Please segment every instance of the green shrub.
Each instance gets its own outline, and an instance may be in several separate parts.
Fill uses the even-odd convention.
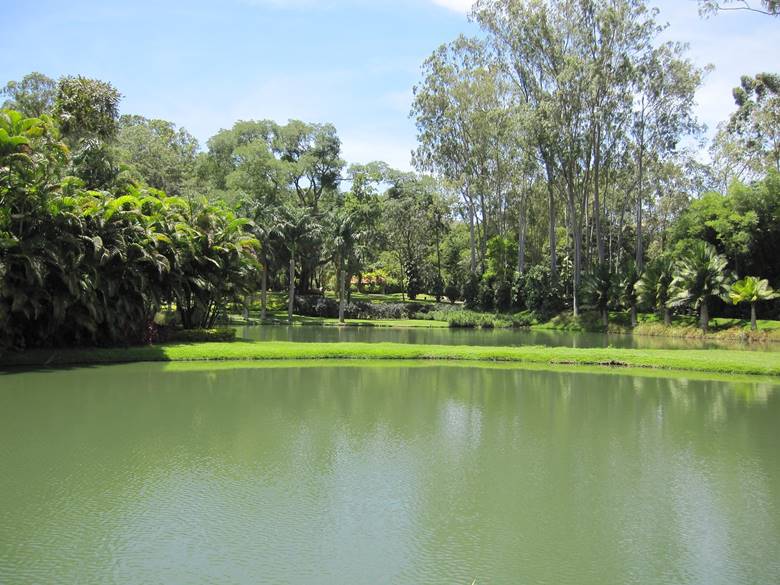
[[[463,286],[463,291],[462,296],[466,309],[476,309],[479,303],[479,278],[474,274],[469,274]]]
[[[482,280],[479,285],[479,308],[484,311],[493,311],[495,304],[495,293],[493,288],[493,284],[491,280]]]
[[[507,281],[501,281],[496,284],[494,294],[494,304],[496,309],[501,312],[508,312],[512,306],[512,285]]]
[[[431,280],[430,291],[431,295],[435,297],[436,302],[440,302],[445,293],[444,281],[440,275],[436,274]]]
[[[215,328],[213,329],[160,329],[159,334],[160,341],[167,342],[179,342],[183,343],[206,342],[227,342],[234,341],[236,337],[236,330],[231,328]]]
[[[558,313],[565,308],[564,300],[565,294],[560,284],[560,280],[552,276],[550,269],[547,265],[537,265],[528,270],[523,279],[522,287],[527,309],[543,317],[548,317]]]
[[[460,292],[460,288],[451,280],[445,288],[444,294],[450,302],[454,304],[456,301],[460,300],[461,295]]]

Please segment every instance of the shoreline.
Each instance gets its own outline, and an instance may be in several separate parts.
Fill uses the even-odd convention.
[[[640,349],[618,348],[582,348],[531,346],[510,347],[435,345],[414,345],[395,343],[362,343],[350,342],[326,343],[275,341],[236,341],[230,342],[174,343],[161,345],[120,348],[87,348],[39,349],[21,353],[6,354],[0,357],[0,370],[140,362],[220,362],[324,360],[438,361],[472,363],[499,363],[521,366],[529,364],[551,368],[586,367],[608,370],[640,369],[646,371],[660,371],[701,372],[725,375],[734,374],[778,377],[780,382],[780,352],[736,352],[726,349]]]

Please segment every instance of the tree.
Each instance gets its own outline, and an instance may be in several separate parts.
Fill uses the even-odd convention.
[[[607,329],[609,320],[609,305],[614,295],[615,282],[609,266],[606,264],[601,264],[595,271],[584,278],[583,285],[583,307],[589,309],[598,311],[601,318],[603,327]]]
[[[282,207],[280,215],[280,227],[289,256],[288,293],[288,323],[293,324],[293,315],[295,296],[295,282],[296,256],[306,242],[319,236],[320,226],[316,218],[312,216],[309,210],[294,204],[288,203]]]
[[[776,16],[780,15],[780,0],[756,0],[754,3],[747,0],[699,0],[699,9],[701,14],[705,16],[709,16],[721,11],[748,11],[772,16]]]
[[[104,141],[115,138],[119,129],[118,109],[121,95],[110,83],[80,76],[60,78],[57,89],[57,94],[54,106],[54,113],[59,122],[63,138],[72,146],[87,138],[96,138]]]
[[[733,284],[729,293],[729,297],[735,305],[742,303],[749,303],[751,310],[751,329],[756,332],[757,328],[756,307],[757,302],[778,298],[780,294],[770,287],[767,280],[752,276],[748,276],[738,281]]]
[[[635,264],[632,262],[628,262],[621,272],[619,278],[617,286],[618,300],[622,305],[629,308],[631,327],[636,327],[637,323],[637,312],[638,294],[635,287],[640,277]]]
[[[141,116],[124,115],[119,120],[119,129],[116,146],[118,162],[131,166],[140,179],[151,187],[165,191],[168,195],[177,196],[183,194],[186,183],[193,177],[199,142],[183,128],[177,128],[173,123],[163,120],[145,118]]]
[[[637,281],[635,287],[638,299],[641,304],[655,311],[662,317],[666,326],[671,326],[671,313],[668,304],[670,297],[670,287],[674,276],[674,262],[668,258],[660,257],[649,263]]]
[[[702,81],[702,71],[695,67],[692,62],[684,57],[686,47],[678,44],[666,43],[651,51],[642,62],[638,64],[637,96],[634,114],[633,132],[636,152],[637,180],[636,213],[636,266],[639,271],[643,271],[645,246],[643,228],[643,216],[646,203],[646,167],[648,158],[653,157],[660,159],[674,151],[681,136],[696,134],[700,129],[693,112],[695,94]]]
[[[670,298],[666,305],[670,307],[689,306],[700,311],[700,325],[704,333],[708,331],[709,319],[709,304],[712,298],[719,298],[727,300],[732,279],[727,267],[728,262],[725,257],[718,254],[714,246],[706,242],[700,241],[692,244],[677,263],[675,269],[676,275],[670,286]]]
[[[8,109],[17,111],[26,118],[37,118],[45,114],[51,114],[56,96],[57,86],[55,81],[43,74],[37,72],[33,72],[23,77],[21,81],[9,81],[4,88],[0,89],[0,94],[8,97],[2,105],[2,109]]]
[[[116,177],[118,173],[113,154],[108,146],[115,138],[119,130],[118,117],[118,110],[121,94],[109,83],[80,76],[61,78],[58,85],[54,108],[54,115],[58,121],[63,138],[73,152],[72,165],[74,174],[83,179],[89,188],[98,189],[107,187]]]
[[[383,202],[383,212],[385,240],[400,266],[401,271],[402,287],[413,301],[422,286],[422,266],[432,244],[432,232],[427,208],[431,200],[431,190],[433,186],[429,181],[421,180],[412,174],[392,171],[386,179],[392,184],[385,194]]]

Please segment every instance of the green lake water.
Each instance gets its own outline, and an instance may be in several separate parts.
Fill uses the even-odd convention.
[[[142,364],[0,374],[0,584],[167,584],[471,584],[623,585],[627,584],[776,585],[780,582],[780,388],[762,380],[732,383],[600,373],[535,371],[442,364],[392,363],[381,365],[297,363],[290,365]]]
[[[723,348],[738,350],[769,351],[780,351],[780,343],[758,343],[748,344],[710,340],[615,334],[610,334],[548,330],[509,329],[409,328],[359,326],[344,327],[308,325],[300,326],[266,325],[256,326],[236,327],[238,337],[258,341],[335,342],[387,342],[421,344],[502,346],[537,345],[575,347],[609,347],[647,349],[690,349]]]

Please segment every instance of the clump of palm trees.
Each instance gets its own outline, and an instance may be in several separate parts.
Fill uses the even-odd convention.
[[[749,303],[751,308],[751,329],[757,330],[756,306],[758,302],[778,298],[779,294],[770,287],[768,281],[754,276],[749,276],[736,281],[728,266],[727,258],[717,252],[716,248],[707,242],[700,241],[694,243],[676,260],[667,255],[658,258],[647,265],[641,274],[637,274],[634,265],[629,264],[621,274],[615,275],[605,264],[599,267],[584,280],[583,287],[585,307],[599,312],[603,327],[608,326],[609,306],[621,306],[630,309],[632,327],[637,325],[636,310],[640,305],[655,311],[668,327],[671,323],[671,311],[676,308],[689,307],[697,311],[699,316],[699,325],[705,334],[709,327],[711,306],[716,298],[735,304]]]

